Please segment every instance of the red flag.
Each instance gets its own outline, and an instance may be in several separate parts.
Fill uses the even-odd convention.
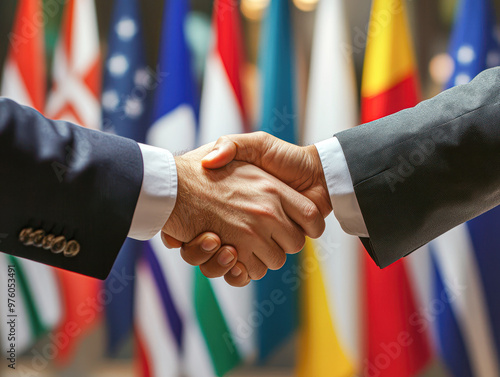
[[[42,11],[42,0],[20,0],[18,5],[12,31],[8,34],[9,50],[4,67],[1,94],[14,100],[21,104],[35,108],[39,111],[43,110],[45,102],[46,86],[46,78],[43,23],[36,18]],[[20,285],[20,294],[18,308],[18,327],[21,333],[16,344],[19,353],[24,352],[34,345],[40,337],[57,326],[61,318],[61,297],[55,270],[48,266],[25,259],[1,255],[0,264],[6,261],[14,263],[24,283]],[[0,301],[5,303],[3,295],[8,294],[2,285],[0,295]],[[7,323],[1,323],[0,328],[0,333],[5,333]],[[0,315],[5,314],[6,307],[0,304]],[[1,341],[4,347],[10,345],[6,337]]]
[[[415,293],[407,272],[406,260],[401,260],[383,270],[379,269],[367,255],[365,259],[365,280],[366,294],[365,299],[366,357],[362,366],[365,375],[391,377],[414,376],[426,366],[431,356],[428,338],[428,334],[411,325],[411,317],[417,310]],[[412,49],[405,6],[401,0],[374,0],[371,16],[365,62],[362,87],[362,122],[368,122],[416,105],[418,101],[418,77]]]
[[[2,88],[2,95],[8,96],[25,105],[33,107],[39,111],[43,110],[45,104],[46,82],[46,75],[45,58],[43,25],[37,25],[34,21],[33,15],[41,13],[41,0],[25,0],[19,2],[16,18],[12,31],[8,36],[10,47],[6,63],[4,75],[4,80]]]
[[[60,37],[55,55],[53,71],[54,81],[52,90],[46,108],[47,115],[52,118],[67,120],[86,127],[96,129],[100,128],[101,120],[101,113],[99,97],[101,76],[100,69],[100,52],[94,0],[70,0],[67,4],[64,12]],[[60,350],[58,361],[67,361],[71,355],[79,339],[96,324],[102,313],[102,304],[107,298],[105,294],[100,295],[101,281],[62,270],[59,273],[65,305],[62,323],[57,333],[66,335],[69,340]]]

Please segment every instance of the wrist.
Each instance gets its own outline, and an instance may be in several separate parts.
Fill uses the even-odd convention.
[[[175,205],[169,218],[163,229],[167,233],[184,242],[190,241],[187,230],[187,226],[189,223],[190,213],[189,215],[190,206],[185,205],[189,200],[188,196],[190,191],[189,176],[190,176],[189,172],[190,168],[188,161],[182,156],[174,156],[177,173],[177,193]]]
[[[320,194],[321,202],[319,208],[325,218],[332,210],[332,204],[330,199],[328,187],[320,156],[318,150],[315,145],[305,146],[306,155],[309,162],[309,166],[311,167],[313,180],[315,182],[314,186],[318,188]]]

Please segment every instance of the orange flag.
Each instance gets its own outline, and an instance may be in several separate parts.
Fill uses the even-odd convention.
[[[379,269],[367,255],[365,259],[364,273],[366,290],[364,304],[366,346],[363,366],[363,375],[391,377],[414,376],[425,367],[431,357],[428,335],[410,324],[411,315],[417,312],[415,293],[407,272],[406,260],[401,260],[383,270]],[[362,122],[369,122],[416,105],[419,97],[418,76],[409,30],[405,4],[403,0],[374,0],[372,8],[362,85]]]

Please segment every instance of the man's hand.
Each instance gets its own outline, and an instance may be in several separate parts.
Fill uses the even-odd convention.
[[[211,152],[202,159],[202,166],[208,169],[217,169],[222,167],[234,160],[246,162],[257,166],[290,186],[313,201],[325,218],[332,210],[331,202],[320,158],[315,146],[300,147],[283,141],[265,132],[254,132],[256,133],[225,136],[219,138]]]
[[[184,244],[162,232],[161,237],[164,244],[167,248],[180,248],[182,245],[181,254],[182,258],[188,263],[194,266],[199,266],[202,273],[209,278],[214,278],[223,276],[227,283],[235,287],[242,287],[247,285],[251,280],[245,267],[242,263],[237,261],[237,251],[231,246],[225,245],[221,247],[221,243],[220,239],[216,234],[208,232],[204,233],[188,243]]]
[[[322,233],[325,226],[323,217],[314,203],[271,175],[252,165],[240,162],[235,162],[216,170],[203,169],[200,161],[213,147],[208,145],[176,158],[178,174],[178,194],[175,207],[163,230],[168,235],[182,242],[188,242],[203,232],[210,231],[219,235],[224,244],[234,246],[238,251],[238,259],[246,268],[251,279],[261,279],[269,269],[280,269],[286,261],[286,253],[295,253],[301,250],[305,241],[304,234],[317,239]]]

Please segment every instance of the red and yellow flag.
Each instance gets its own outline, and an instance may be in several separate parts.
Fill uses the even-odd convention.
[[[381,271],[370,258],[366,255],[364,271],[366,293],[364,300],[365,346],[365,358],[362,366],[364,375],[382,375],[386,377],[414,376],[425,367],[431,357],[428,335],[410,324],[411,315],[417,312],[415,293],[407,272],[406,260],[401,260]],[[362,122],[369,122],[416,105],[419,97],[418,76],[410,35],[405,5],[403,0],[374,0],[371,14],[362,85]]]

